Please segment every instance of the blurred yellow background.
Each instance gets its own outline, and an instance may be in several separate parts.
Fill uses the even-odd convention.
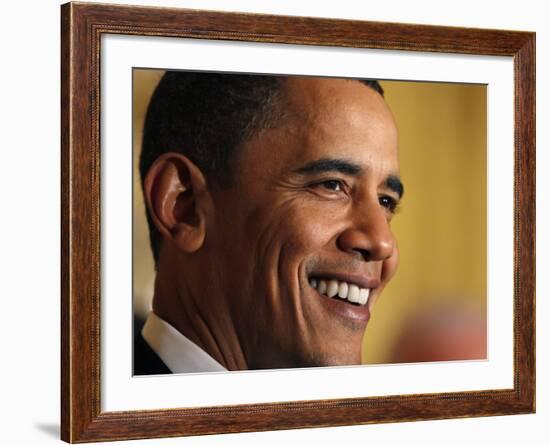
[[[364,338],[363,361],[370,364],[403,361],[425,360],[425,351],[415,352],[429,344],[434,350],[429,359],[485,358],[485,351],[479,358],[476,349],[485,342],[486,298],[486,124],[487,106],[485,85],[476,85],[396,81],[382,81],[386,99],[396,118],[399,132],[401,175],[406,189],[400,212],[392,221],[392,227],[397,238],[400,252],[400,264],[397,274],[376,304]],[[133,74],[134,206],[134,312],[143,318],[150,308],[154,277],[154,270],[141,191],[138,164],[144,116],[150,96],[164,71],[135,69]],[[459,342],[473,353],[472,357],[461,355]],[[411,353],[398,353],[405,339]],[[437,345],[425,340],[428,333]],[[437,353],[437,349],[445,349],[444,355]],[[473,344],[467,337],[474,336]]]

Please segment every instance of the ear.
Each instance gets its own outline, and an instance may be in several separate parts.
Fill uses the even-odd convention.
[[[144,192],[146,204],[151,217],[157,229],[165,240],[174,244],[181,250],[187,253],[192,253],[200,249],[204,242],[206,234],[206,216],[208,191],[205,178],[201,170],[184,155],[177,153],[165,153],[156,160],[150,168],[144,181]]]

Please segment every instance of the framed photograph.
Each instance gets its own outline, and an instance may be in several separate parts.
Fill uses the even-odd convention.
[[[69,3],[62,6],[62,342],[62,439],[72,443],[527,413],[535,413],[535,33],[129,6]]]

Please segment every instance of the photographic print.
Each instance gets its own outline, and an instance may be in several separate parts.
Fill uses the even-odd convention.
[[[61,325],[61,437],[70,443],[528,413],[535,411],[534,248],[535,200],[535,33],[129,6],[69,3],[62,6],[61,171],[62,236]]]
[[[486,195],[486,85],[447,83],[172,71],[133,69],[134,211],[134,375],[153,374],[484,359],[487,355],[486,338]],[[177,228],[166,229],[154,200],[165,200],[164,193],[154,194],[172,162],[188,164],[212,187],[212,214],[222,214],[204,225],[222,234],[202,234],[205,239],[222,238],[212,246],[205,242],[189,253],[171,235]],[[271,256],[284,258],[289,255],[286,276],[274,263],[263,264],[262,259]],[[279,212],[269,212],[260,222],[260,204],[271,210],[279,200],[291,202]],[[241,154],[264,149],[258,164],[243,159]],[[172,247],[163,260],[177,265],[160,266],[160,246],[166,242]],[[273,226],[268,247],[254,239]],[[378,208],[369,210],[362,201],[365,192],[376,200]],[[147,176],[157,158],[170,158],[174,159],[154,169],[146,184]],[[379,137],[374,135],[381,115],[387,119]],[[298,99],[301,95],[314,101],[309,109]],[[184,197],[179,195],[169,207],[183,206]],[[276,165],[272,178],[261,167]],[[365,92],[364,104],[350,100]],[[294,147],[289,158],[283,158],[286,146]],[[193,194],[192,188],[180,185],[182,193]],[[289,239],[301,244],[294,254]],[[148,193],[148,213],[142,195]],[[254,144],[256,133],[266,137]],[[370,117],[372,101],[378,107]],[[217,200],[228,206],[217,209]],[[379,175],[374,172],[390,163]]]

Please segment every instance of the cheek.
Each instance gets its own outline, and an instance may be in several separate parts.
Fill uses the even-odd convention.
[[[277,231],[277,235],[283,242],[285,248],[292,252],[306,255],[310,253],[315,253],[330,243],[335,236],[335,225],[329,216],[320,214],[319,210],[302,207],[298,208],[289,209],[283,216],[279,216],[280,225]]]
[[[391,256],[383,262],[382,271],[382,280],[384,285],[388,283],[395,274],[399,263],[399,250],[397,244],[395,244],[394,250]]]
[[[322,207],[295,196],[296,197],[287,197],[282,201],[258,208],[248,214],[245,227],[245,233],[256,234],[252,237],[257,239],[264,250],[269,244],[272,248],[277,245],[281,248],[302,251],[313,251],[329,242],[334,236],[334,222],[331,216],[334,212],[323,211]]]

